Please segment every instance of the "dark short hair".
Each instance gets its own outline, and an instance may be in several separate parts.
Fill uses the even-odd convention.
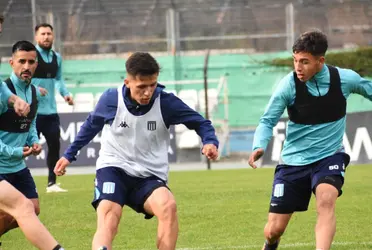
[[[52,25],[51,25],[47,23],[42,23],[35,26],[35,33],[42,27],[47,28],[45,27],[49,27],[53,32],[53,29]]]
[[[3,15],[0,15],[0,23],[3,23],[5,18],[4,17]]]
[[[126,69],[127,73],[135,77],[138,75],[143,76],[149,76],[160,73],[160,67],[156,60],[149,53],[139,52],[135,52],[127,59],[126,64]]]
[[[318,30],[312,30],[314,31],[309,31],[302,34],[300,36],[295,42],[292,48],[293,52],[293,53],[304,52],[310,53],[311,55],[316,56],[324,56],[328,48],[328,44],[327,37],[324,33]]]
[[[18,51],[28,51],[26,52],[32,51],[36,51],[36,47],[32,43],[28,41],[23,40],[15,43],[12,48],[12,52],[13,54]]]

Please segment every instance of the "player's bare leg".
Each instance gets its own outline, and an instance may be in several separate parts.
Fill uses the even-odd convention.
[[[316,240],[316,248],[323,250],[329,250],[331,246],[336,230],[335,206],[338,195],[338,190],[333,186],[329,184],[323,183],[317,186],[316,191],[316,196],[317,218],[317,223],[315,228]]]
[[[162,250],[173,250],[176,248],[176,244],[178,236],[178,224],[177,209],[175,200],[173,194],[165,187],[161,187],[153,191],[153,192],[146,201],[144,205],[145,210],[147,213],[155,215],[158,219],[158,228],[157,245],[157,249]]]
[[[112,243],[118,231],[118,225],[119,225],[122,213],[122,207],[118,204],[111,201],[105,200],[101,200],[97,208],[97,229],[93,239],[92,246],[92,250],[96,250],[102,247],[106,247],[107,250],[112,250]]]
[[[285,214],[269,213],[268,217],[268,221],[264,229],[264,233],[266,241],[263,246],[262,250],[275,250],[277,249],[279,244],[280,238],[285,231],[286,228],[292,215],[293,214]]]
[[[4,212],[5,211],[0,211],[0,236],[1,236],[7,232],[15,228],[18,228],[18,224],[14,217],[9,214]],[[40,209],[39,200],[37,199],[30,199],[32,202],[34,206],[36,216],[40,214]]]
[[[6,181],[0,181],[0,209],[5,212],[13,216],[16,220],[20,228],[26,237],[33,245],[39,249],[44,250],[48,250],[61,249],[57,242],[40,221],[35,213],[35,209],[33,203]]]

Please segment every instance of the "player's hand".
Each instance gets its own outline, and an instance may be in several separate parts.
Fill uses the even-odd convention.
[[[69,105],[74,105],[74,102],[72,97],[70,96],[65,96],[64,99]]]
[[[32,153],[32,147],[25,146],[24,148],[23,146],[23,158],[25,158],[31,155]]]
[[[251,167],[255,169],[257,168],[256,164],[254,163],[258,160],[263,156],[264,152],[265,151],[261,148],[257,148],[259,149],[254,150],[250,156],[248,162]]]
[[[46,96],[48,92],[45,88],[39,87],[39,89],[41,96]]]
[[[32,154],[35,156],[40,154],[42,149],[42,146],[40,144],[34,143],[32,147]]]
[[[218,152],[217,147],[213,144],[207,144],[203,146],[202,152],[208,159],[215,160],[218,158]]]
[[[55,169],[54,167],[54,172],[57,176],[61,176],[65,174],[66,172],[66,168],[70,163],[65,157],[61,157],[56,164]]]
[[[30,105],[20,98],[20,97],[13,95],[9,98],[9,102],[12,103],[15,111],[19,116],[27,116],[30,111]]]

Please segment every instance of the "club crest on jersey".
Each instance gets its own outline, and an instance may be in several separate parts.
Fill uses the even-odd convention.
[[[147,124],[147,128],[149,131],[153,131],[156,130],[156,121],[148,121]]]

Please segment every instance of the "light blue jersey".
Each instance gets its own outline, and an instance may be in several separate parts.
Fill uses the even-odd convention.
[[[312,125],[308,125],[296,124],[289,120],[286,136],[281,156],[283,164],[299,166],[306,165],[317,161],[334,154],[338,151],[343,151],[343,136],[345,131],[346,121],[346,116],[336,121],[322,124]],[[280,81],[270,100],[255,132],[253,146],[253,150],[260,148],[265,150],[272,136],[273,131],[273,127],[275,127],[284,111],[287,107],[293,105],[296,96],[296,92],[293,71]],[[372,101],[372,82],[365,79],[352,70],[348,69],[337,68],[341,79],[341,89],[344,96],[347,99],[351,93],[359,94]],[[313,96],[324,95],[328,92],[330,85],[330,76],[328,68],[325,64],[321,71],[316,74],[313,78],[306,82],[307,89]],[[315,83],[317,82],[319,89],[319,93]]]
[[[29,131],[24,133],[13,133],[1,130],[0,131],[0,174],[5,174],[18,172],[26,167],[23,156],[23,147],[26,145],[31,146],[35,143],[40,143],[37,134],[36,129],[35,118],[31,124]],[[32,91],[31,86],[20,80],[13,72],[10,78],[15,88],[17,96],[31,104],[32,100]],[[7,106],[2,104],[0,112],[2,114],[7,111]],[[8,88],[5,83],[4,84],[6,89],[10,92]]]
[[[8,102],[9,97],[12,95],[11,91],[9,89],[6,84],[7,83],[1,82],[0,83],[0,112],[5,109],[6,110],[7,110]]]
[[[32,78],[32,82],[36,87],[40,87],[45,88],[48,92],[48,94],[39,100],[38,114],[47,115],[53,114],[57,114],[57,109],[55,97],[56,88],[62,97],[68,96],[69,94],[62,77],[62,60],[61,55],[55,52],[57,57],[58,69],[57,73],[55,78]],[[52,50],[43,50],[40,46],[36,45],[37,50],[41,55],[43,59],[46,63],[50,63],[53,58],[53,54]]]

